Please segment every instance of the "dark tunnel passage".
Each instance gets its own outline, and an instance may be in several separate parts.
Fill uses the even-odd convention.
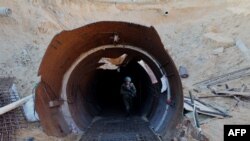
[[[110,70],[96,69],[91,80],[88,80],[87,86],[88,90],[87,95],[83,97],[83,101],[87,104],[86,107],[93,107],[88,110],[94,112],[93,108],[96,109],[96,113],[103,116],[118,115],[124,115],[125,109],[122,97],[120,93],[120,88],[122,84],[125,77],[129,75],[132,79],[133,84],[134,83],[137,90],[137,95],[133,101],[133,105],[132,114],[140,116],[147,115],[149,110],[147,105],[150,105],[150,99],[152,99],[152,93],[150,93],[150,89],[152,89],[152,83],[147,73],[139,63],[135,61],[130,61],[127,65],[119,68],[119,70]],[[83,86],[79,89],[87,88]]]
[[[36,90],[36,102],[35,106],[44,130],[48,135],[59,136],[64,136],[72,132],[72,128],[81,131],[86,131],[89,127],[95,117],[100,116],[108,117],[111,116],[121,116],[125,114],[125,109],[120,92],[120,88],[125,76],[130,76],[137,90],[137,95],[134,101],[132,114],[139,117],[143,117],[148,120],[150,128],[164,140],[170,139],[175,133],[176,127],[182,119],[183,101],[182,87],[178,72],[173,61],[164,48],[159,36],[153,27],[147,27],[135,24],[122,22],[100,22],[93,23],[71,31],[65,31],[55,36],[46,51],[39,69],[39,73],[41,80]]]
[[[124,77],[130,76],[137,89],[137,96],[133,101],[132,115],[143,116],[150,118],[150,115],[153,111],[153,102],[158,102],[158,97],[154,96],[159,88],[159,83],[157,84],[156,76],[145,61],[150,61],[143,54],[139,53],[135,55],[134,51],[130,49],[124,50],[121,53],[121,49],[114,46],[110,46],[109,45],[110,49],[101,50],[91,54],[76,65],[71,74],[68,81],[67,88],[67,96],[69,101],[68,103],[69,109],[73,116],[73,118],[79,127],[80,129],[84,130],[93,117],[98,116],[119,116],[124,115],[125,109],[122,97],[120,94],[120,88],[123,81]],[[116,68],[111,62],[103,61],[107,63],[102,63],[103,58],[112,62],[112,60],[117,60],[126,54],[126,56]],[[112,51],[112,55],[108,54]],[[107,66],[103,67],[100,66]]]

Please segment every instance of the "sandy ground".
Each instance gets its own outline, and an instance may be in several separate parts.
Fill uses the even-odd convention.
[[[115,3],[114,0],[96,0],[92,1],[74,0],[17,0],[0,0],[0,6],[10,7],[14,13],[9,17],[0,17],[0,76],[15,76],[18,89],[21,96],[32,94],[32,89],[39,80],[37,73],[41,60],[47,47],[54,35],[64,30],[70,30],[93,22],[102,21],[126,21],[149,26],[154,26],[158,32],[166,48],[171,55],[177,66],[183,65],[189,70],[190,77],[183,80],[183,88],[186,95],[188,90],[193,88],[193,84],[204,79],[249,66],[249,58],[235,46],[235,39],[241,39],[250,49],[250,36],[249,32],[250,18],[250,2],[247,0],[187,0],[183,1],[173,0],[145,0],[136,0],[133,2],[125,2],[129,0],[123,0]],[[250,124],[250,102],[241,102],[238,107],[234,107],[235,100],[227,98],[214,98],[206,101],[216,104],[228,110],[233,117],[224,119],[214,119],[206,124],[202,125],[203,132],[209,137],[211,141],[219,141],[223,140],[223,124]],[[65,138],[60,138],[49,137],[43,133],[40,125],[33,125],[28,129],[22,130],[18,132],[18,138],[23,139],[32,136],[37,140],[74,140],[78,138],[71,135]],[[250,77],[234,81],[229,87],[240,87],[243,83],[250,87]],[[223,52],[215,54],[214,49],[223,48]],[[203,92],[195,96],[208,94],[209,92]],[[164,13],[168,11],[168,16]]]

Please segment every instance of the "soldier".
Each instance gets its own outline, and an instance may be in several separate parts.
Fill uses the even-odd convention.
[[[131,81],[131,78],[129,77],[125,77],[124,82],[121,86],[120,92],[123,97],[123,101],[126,108],[127,116],[130,116],[132,105],[134,96],[135,98],[136,96],[136,89],[134,85]]]

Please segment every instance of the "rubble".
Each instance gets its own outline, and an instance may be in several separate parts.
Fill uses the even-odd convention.
[[[249,60],[250,60],[250,50],[244,43],[241,39],[236,39],[236,47],[238,47],[243,54],[246,59]]]
[[[218,55],[224,52],[224,47],[220,47],[218,48],[213,50],[213,53],[214,55]]]
[[[224,34],[220,33],[216,33],[211,32],[204,34],[204,42],[208,45],[212,47],[225,47],[225,48],[234,46],[235,44],[234,40],[232,39],[234,38],[229,37]]]
[[[17,1],[1,0],[0,5],[10,7],[13,11],[12,16],[8,17],[0,17],[1,46],[0,59],[0,75],[5,76],[16,75],[18,83],[17,87],[22,96],[28,95],[33,87],[33,82],[37,82],[39,78],[36,77],[38,65],[40,64],[44,51],[52,37],[64,30],[69,30],[80,27],[85,24],[104,20],[127,21],[154,26],[163,40],[163,43],[177,65],[186,64],[190,75],[188,79],[182,79],[183,88],[193,89],[192,83],[208,78],[212,75],[216,76],[242,68],[247,67],[249,63],[242,52],[235,45],[235,39],[233,46],[228,48],[218,45],[217,41],[204,37],[204,34],[210,32],[234,39],[239,38],[243,41],[246,46],[249,45],[249,21],[250,6],[248,0],[240,1],[226,0],[205,2],[197,0],[175,1],[163,1],[159,4],[153,4],[152,1],[146,4],[141,0],[139,4],[135,1],[128,4],[123,0],[120,3],[115,0],[108,4],[104,2],[110,0],[78,1],[61,0],[63,2],[53,1],[48,2],[32,0],[26,1]],[[231,118],[226,118],[218,120],[213,119],[212,122],[207,123],[203,131],[208,134],[211,141],[219,141],[223,140],[223,124],[235,123],[237,124],[250,123],[249,112],[249,103],[245,97],[235,96],[244,102],[230,112],[234,116]],[[234,97],[219,97],[217,98],[201,99],[209,103],[217,103],[224,108],[226,105],[228,110],[234,103]],[[28,130],[20,135],[26,138],[29,136],[34,136],[35,140],[57,140],[59,139],[46,136],[41,128],[37,128],[35,132]],[[26,43],[32,44],[36,44],[37,49],[28,50],[31,60],[25,56],[20,58],[20,54],[24,48]],[[250,77],[240,77],[237,82],[232,86],[240,90],[241,83],[250,84]],[[199,92],[194,94],[197,97],[209,95],[215,96],[208,91],[195,88]],[[213,50],[223,47],[225,50],[217,55],[213,55]],[[16,63],[12,58],[17,58],[17,60],[23,60]],[[223,81],[231,85],[232,81]],[[214,28],[209,31],[209,27]],[[163,13],[168,12],[167,16]],[[33,63],[35,67],[31,67]]]
[[[192,100],[190,98],[186,97],[184,97],[184,109],[188,111],[192,111],[193,113],[194,109],[193,107],[195,104],[196,110],[197,108],[197,113],[206,115],[219,118],[230,117],[229,115],[215,107],[199,100],[198,99],[194,99],[194,104],[192,104]]]
[[[250,76],[250,67],[246,67],[248,68],[245,68],[238,70],[228,73],[218,76],[214,77],[211,78],[194,84],[192,85],[200,87],[205,87],[209,88],[210,86],[218,84],[232,80],[237,79],[248,76]]]
[[[204,134],[204,133],[195,127],[194,126],[194,122],[193,122],[188,118],[184,117],[182,123],[177,126],[178,131],[175,136],[171,141],[179,141],[183,140],[190,141],[209,141],[209,140]]]
[[[198,97],[200,98],[205,98],[220,97],[233,97],[238,101],[242,101],[237,97],[246,98],[250,98],[250,93],[248,90],[246,93],[247,87],[246,85],[242,85],[242,87],[240,88],[227,88],[224,90],[214,90],[211,92],[215,95],[201,96]],[[228,87],[227,84],[226,86]]]

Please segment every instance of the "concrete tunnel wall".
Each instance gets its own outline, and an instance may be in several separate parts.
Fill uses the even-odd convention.
[[[173,61],[164,48],[159,36],[154,28],[125,22],[97,22],[69,31],[64,31],[54,37],[47,49],[37,74],[41,76],[41,81],[36,90],[36,100],[35,104],[43,129],[48,135],[59,136],[64,136],[70,133],[73,127],[80,131],[86,130],[95,116],[100,115],[100,109],[98,106],[98,100],[100,105],[105,104],[97,90],[101,89],[106,93],[102,86],[96,84],[108,86],[103,83],[103,79],[110,78],[114,78],[109,80],[112,85],[118,85],[117,81],[122,81],[123,76],[131,75],[135,82],[135,85],[140,88],[139,92],[142,103],[138,104],[137,112],[149,120],[151,128],[164,139],[168,139],[172,137],[175,131],[177,124],[182,120],[183,102],[183,96],[181,83],[178,72]],[[126,53],[126,58],[121,64],[117,65],[119,69],[111,70],[97,69],[106,63],[99,63],[103,57],[108,58],[117,58]],[[150,69],[151,73],[138,64],[142,59]],[[152,81],[152,76],[157,79]]]

